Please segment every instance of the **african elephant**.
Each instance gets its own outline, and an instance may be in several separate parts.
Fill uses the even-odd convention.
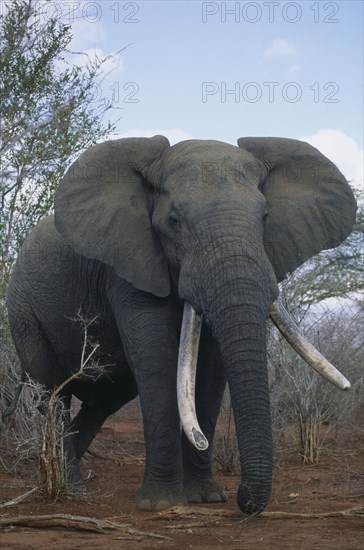
[[[107,417],[139,394],[142,409],[146,450],[144,483],[136,498],[139,510],[159,510],[176,504],[226,501],[226,495],[213,479],[211,465],[213,436],[227,380],[231,394],[241,463],[241,480],[237,495],[238,506],[246,513],[259,513],[267,504],[271,494],[272,448],[266,353],[266,320],[269,315],[311,365],[344,389],[350,383],[305,342],[279,302],[278,282],[313,255],[338,245],[352,230],[356,207],[354,197],[345,179],[333,163],[307,143],[283,138],[240,138],[237,146],[213,140],[189,140],[171,146],[164,136],[149,138],[130,138],[104,142],[88,149],[66,172],[55,195],[55,216],[42,219],[25,241],[12,274],[8,303],[11,330],[23,371],[50,389],[61,383],[79,368],[82,343],[81,327],[71,321],[79,310],[89,317],[98,317],[91,336],[99,342],[98,362],[105,367],[105,377],[77,379],[66,386],[62,395],[68,405],[73,394],[82,401],[82,407],[69,426],[75,434],[67,447],[73,480],[81,480],[78,462]]]

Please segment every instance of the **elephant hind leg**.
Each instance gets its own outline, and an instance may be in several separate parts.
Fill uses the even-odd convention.
[[[107,382],[100,384],[100,388],[97,392],[97,400],[90,404],[86,399],[82,404],[80,410],[71,423],[70,430],[73,434],[73,442],[75,449],[77,458],[80,459],[86,451],[108,417],[137,396],[138,392],[134,378],[129,370],[117,383]]]
[[[94,406],[90,406],[82,404],[81,409],[73,420],[70,425],[70,431],[72,434],[73,444],[78,461],[80,460],[92,442],[110,413],[106,410],[100,409]]]
[[[26,380],[28,375],[35,382],[41,384],[44,388],[39,406],[39,410],[43,415],[47,415],[47,400],[52,391],[64,381],[66,376],[51,343],[31,307],[25,300],[20,314],[16,315],[17,311],[10,302],[9,319],[13,338],[22,369],[22,379]],[[67,485],[77,488],[83,487],[83,482],[79,467],[79,462],[77,458],[71,437],[64,436],[63,448],[66,464]],[[70,395],[63,394],[65,434],[67,433],[70,423],[69,407],[70,403]]]
[[[71,396],[67,396],[63,398],[65,412],[64,410],[65,418],[65,429],[63,439],[63,448],[65,459],[65,473],[67,486],[78,493],[81,492],[85,492],[85,484],[80,470],[79,461],[74,443],[73,437],[71,435],[70,404],[71,400]]]
[[[12,336],[22,369],[22,380],[28,376],[34,381],[40,383],[48,390],[52,390],[63,382],[65,378],[62,368],[55,351],[46,333],[31,307],[28,303],[24,303],[20,314],[14,306],[9,302],[9,320]]]

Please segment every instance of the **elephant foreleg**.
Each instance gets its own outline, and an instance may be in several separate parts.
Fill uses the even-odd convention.
[[[177,405],[176,382],[178,355],[178,326],[180,322],[180,313],[177,308],[169,307],[162,301],[148,294],[141,294],[130,288],[130,295],[116,314],[119,329],[128,361],[136,378],[143,416],[144,432],[146,451],[146,464],[143,485],[136,498],[137,506],[139,510],[161,510],[175,505],[188,504],[183,489],[183,474],[180,429],[180,424]]]

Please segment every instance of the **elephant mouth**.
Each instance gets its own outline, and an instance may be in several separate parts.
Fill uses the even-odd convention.
[[[182,323],[177,374],[177,396],[179,413],[182,427],[189,441],[199,450],[206,450],[209,444],[198,423],[195,405],[195,383],[198,352],[202,320],[202,316],[189,303],[185,301]],[[344,375],[331,364],[309,341],[295,323],[281,302],[280,297],[271,305],[270,318],[293,349],[305,360],[308,365],[342,391],[350,389],[351,385]]]

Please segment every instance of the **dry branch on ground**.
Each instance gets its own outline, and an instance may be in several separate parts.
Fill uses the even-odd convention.
[[[38,491],[38,488],[33,488],[31,489],[25,493],[6,502],[0,504],[0,509],[16,505],[25,500],[31,495],[37,491]]]
[[[89,531],[106,534],[108,530],[113,530],[122,531],[138,538],[156,538],[166,540],[173,540],[168,537],[150,532],[138,530],[127,524],[120,524],[109,520],[92,518],[88,517],[66,514],[54,514],[50,515],[28,516],[0,517],[0,531],[10,527],[21,526],[21,527],[42,528],[48,529],[53,528],[64,528],[85,531]]]
[[[310,513],[306,513],[275,511],[268,511],[260,513],[258,517],[260,518],[279,519],[309,519],[332,518],[344,517],[349,518],[364,516],[364,506],[360,506],[338,511],[324,512],[319,513],[315,512]],[[251,518],[253,516],[244,517],[241,512],[218,509],[214,509],[194,507],[187,507],[177,506],[166,511],[162,511],[152,518],[150,519],[172,519],[178,517],[182,517],[196,515],[214,517],[223,516],[233,518],[239,518],[245,521]]]

